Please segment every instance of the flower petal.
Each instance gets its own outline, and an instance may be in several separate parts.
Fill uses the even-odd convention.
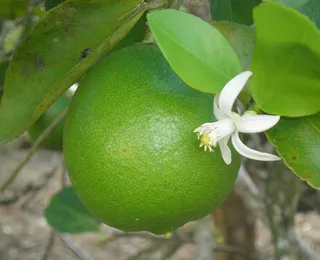
[[[216,94],[214,97],[213,107],[213,111],[214,115],[217,120],[221,120],[222,118],[226,117],[222,111],[220,110],[218,105],[219,99],[219,94]]]
[[[228,146],[228,142],[230,138],[230,136],[226,136],[228,137],[225,137],[219,141],[218,142],[220,149],[222,157],[224,161],[227,165],[231,164],[232,158],[231,152]]]
[[[248,147],[240,140],[239,135],[236,131],[232,136],[232,143],[234,147],[238,152],[241,155],[250,159],[264,161],[271,161],[282,160],[279,157],[271,154],[265,153],[260,152],[252,149]]]
[[[234,121],[235,124],[238,132],[247,133],[257,133],[265,131],[269,129],[275,125],[279,120],[281,116],[265,115],[247,115],[239,118]]]
[[[232,116],[232,107],[237,97],[245,85],[252,73],[251,71],[244,71],[233,78],[225,85],[220,94],[219,99],[219,107],[222,112],[227,115]]]

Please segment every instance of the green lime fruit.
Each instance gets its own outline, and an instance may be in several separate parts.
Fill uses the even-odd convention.
[[[28,133],[32,141],[35,141],[51,124],[60,114],[65,109],[66,109],[70,102],[70,99],[66,95],[62,95],[49,107],[33,125],[29,128]],[[62,143],[63,135],[64,121],[62,121],[46,138],[41,144],[41,147],[52,150],[58,150],[56,151],[62,150]]]
[[[67,169],[72,183],[80,199],[91,214],[106,224],[124,231],[149,231],[156,234],[164,234],[172,231],[189,221],[198,219],[212,212],[226,198],[234,184],[240,164],[240,157],[233,151],[233,163],[228,166],[223,162],[219,149],[212,152],[206,152],[199,147],[199,140],[193,130],[202,124],[213,120],[213,96],[194,90],[181,81],[172,70],[155,44],[139,44],[122,49],[104,58],[90,70],[81,82],[70,105],[64,129],[64,153]]]

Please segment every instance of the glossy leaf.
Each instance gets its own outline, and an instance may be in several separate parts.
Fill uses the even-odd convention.
[[[298,9],[300,12],[309,17],[309,19],[316,23],[317,26],[320,30],[320,1],[318,0],[309,0],[302,6]]]
[[[256,102],[261,109],[268,113],[277,114],[284,116],[294,117],[310,115],[320,111],[320,33],[314,24],[309,19],[293,9],[285,7],[284,5],[275,3],[266,3],[261,5],[254,10],[254,16],[256,27],[256,42],[252,64],[253,77],[250,84],[253,96]]]
[[[227,21],[216,21],[211,23],[228,41],[237,55],[242,66],[242,70],[250,70],[251,63],[253,55],[254,50],[255,36],[255,32],[253,28],[246,25],[236,23]]]
[[[96,1],[70,0],[53,9],[35,26],[30,35],[19,47],[15,53],[12,61],[7,72],[4,91],[0,109],[0,143],[8,141],[21,134],[67,89],[84,75],[89,68],[93,65],[125,36],[148,8],[153,8],[141,0],[102,0]]]
[[[57,6],[66,0],[46,0],[45,3],[45,10],[49,10]]]
[[[297,118],[288,118],[282,117],[278,124],[269,130],[267,134],[269,141],[275,146],[278,153],[283,159],[287,166],[300,177],[308,182],[312,186],[320,190],[320,162],[319,158],[320,152],[320,112],[312,116]]]
[[[71,233],[94,232],[98,232],[99,230],[100,222],[89,213],[78,198],[74,191],[73,187],[65,187],[52,197],[50,202],[48,206],[45,210],[45,216],[49,225],[56,230],[62,233]]]
[[[229,80],[241,71],[241,65],[235,52],[221,33],[208,23],[197,17],[181,11],[171,10],[163,10],[150,13],[147,16],[150,28],[162,52],[177,75],[190,86],[203,92],[214,93],[218,93]]]
[[[212,20],[225,20],[234,22],[242,24],[249,25],[253,24],[253,17],[252,12],[253,8],[261,3],[261,0],[210,0],[210,8]]]

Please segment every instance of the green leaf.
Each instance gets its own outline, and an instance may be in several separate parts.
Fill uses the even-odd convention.
[[[10,19],[14,19],[21,16],[25,15],[26,12],[28,7],[28,2],[30,1],[24,0],[0,0],[0,18]]]
[[[268,113],[292,117],[311,115],[320,111],[320,33],[314,24],[309,19],[298,12],[281,4],[273,3],[260,4],[254,11],[254,18],[256,26],[256,42],[252,64],[253,76],[251,82],[251,88],[253,96],[256,102],[261,109]]]
[[[203,92],[214,93],[218,93],[229,80],[241,71],[241,65],[233,49],[219,31],[214,28],[208,23],[197,17],[181,11],[171,10],[160,10],[148,14],[147,18],[149,22],[150,28],[161,50],[171,66],[178,76],[190,86]]]
[[[300,177],[308,182],[312,186],[320,190],[320,162],[319,158],[320,152],[320,112],[312,116],[297,118],[288,118],[282,117],[276,126],[267,131],[267,136],[270,142],[275,146],[277,151],[288,167]]]
[[[318,0],[309,0],[309,1],[298,9],[300,12],[309,17],[309,19],[313,21],[318,26],[316,27],[320,28],[320,1]]]
[[[275,0],[273,1],[278,2],[283,4],[288,7],[296,9],[302,8],[301,7],[310,1],[311,0]]]
[[[73,187],[65,187],[52,197],[49,205],[45,210],[45,216],[49,225],[56,230],[62,233],[74,233],[91,232],[95,232],[99,231],[100,221],[99,221],[91,215],[89,213],[78,198],[74,191]]]
[[[248,25],[253,24],[253,17],[252,12],[253,8],[261,3],[261,0],[210,0],[210,8],[212,20],[225,20],[243,24]]]
[[[255,32],[253,28],[246,25],[236,23],[227,21],[216,21],[211,23],[228,41],[231,46],[237,55],[242,66],[242,70],[249,70],[251,66],[252,57],[253,57],[255,38]]]
[[[311,20],[315,22],[318,28],[320,28],[320,1],[318,0],[274,0],[283,4],[288,7],[290,7],[296,9],[303,14],[307,16]]]
[[[15,53],[7,72],[4,91],[0,109],[0,143],[8,141],[21,134],[67,89],[75,82],[79,80],[93,65],[126,35],[147,9],[157,6],[148,5],[142,0],[99,0],[95,1],[75,0],[70,0],[53,9],[35,26],[30,35],[19,47]]]
[[[63,2],[67,0],[46,0],[45,3],[45,10],[49,10],[57,6]]]
[[[1,103],[1,99],[3,94],[3,88],[5,77],[6,72],[9,65],[9,62],[7,61],[5,61],[0,63],[0,101]]]
[[[2,61],[4,62],[0,62],[0,87],[3,87],[5,79],[6,72],[8,68],[9,64],[9,62],[7,61]]]
[[[142,42],[146,34],[146,32],[145,25],[147,21],[145,13],[135,25],[127,35],[112,49],[112,52],[116,51],[136,43]]]

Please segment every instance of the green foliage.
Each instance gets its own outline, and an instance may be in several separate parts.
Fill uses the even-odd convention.
[[[276,114],[293,117],[310,115],[320,111],[320,33],[315,26],[309,19],[298,12],[283,5],[275,3],[267,3],[261,5],[254,10],[254,18],[256,26],[256,43],[252,65],[253,76],[251,82],[251,88],[253,96],[259,107],[267,113]]]
[[[289,168],[301,178],[306,181],[315,188],[320,189],[320,162],[319,158],[320,152],[320,112],[312,116],[299,118],[288,118],[282,117],[277,125],[267,132],[268,140],[275,146],[277,151]]]
[[[253,24],[253,17],[252,12],[253,8],[261,3],[261,0],[210,0],[210,8],[212,20],[225,20],[243,24],[248,25]]]
[[[46,0],[45,3],[45,10],[49,10],[57,6],[66,0]]]
[[[121,49],[133,44],[141,42],[144,38],[146,34],[146,32],[145,25],[147,21],[145,13],[134,26],[122,40],[111,50],[113,52]]]
[[[9,62],[1,62],[0,65],[0,103],[1,105],[1,101],[3,93],[3,88],[5,77],[6,71],[9,65]]]
[[[57,7],[51,11],[35,26],[30,35],[18,48],[14,55],[7,73],[0,111],[0,125],[5,127],[0,127],[0,142],[6,142],[23,133],[63,92],[84,75],[89,68],[93,65],[125,36],[148,8],[154,6],[149,6],[141,0],[122,1],[116,0],[103,0],[95,1],[73,0]],[[90,47],[91,53],[84,58],[82,51]]]
[[[6,72],[9,65],[9,62],[7,61],[2,61],[4,62],[0,62],[0,89],[2,89],[4,84]],[[0,96],[0,101],[1,99],[1,94]]]
[[[162,52],[171,66],[178,75],[184,81],[190,86],[203,92],[214,93],[220,92],[227,81],[241,71],[241,65],[236,54],[225,38],[221,34],[220,32],[204,21],[197,17],[180,11],[172,10],[153,11],[147,16],[151,30]]]
[[[28,6],[28,1],[26,0],[1,0],[0,3],[0,20],[1,18],[10,19],[14,19],[18,17],[22,16],[26,13]]]
[[[309,0],[302,6],[298,9],[299,11],[307,16],[313,21],[315,22],[318,28],[320,28],[320,1],[318,0]]]
[[[250,70],[251,62],[254,50],[255,32],[253,28],[246,25],[236,23],[227,21],[216,21],[211,23],[228,41],[237,55],[242,66],[242,70]]]
[[[70,99],[64,94],[59,97],[40,117],[28,130],[29,135],[34,142],[51,124],[67,107],[70,101]],[[64,124],[63,120],[46,138],[41,144],[41,147],[48,149],[62,151],[63,132]]]
[[[45,216],[49,225],[56,230],[62,233],[72,233],[91,232],[95,232],[99,231],[100,221],[99,221],[91,215],[89,213],[78,198],[74,191],[73,187],[65,187],[52,197],[50,202],[48,206],[45,210]]]

